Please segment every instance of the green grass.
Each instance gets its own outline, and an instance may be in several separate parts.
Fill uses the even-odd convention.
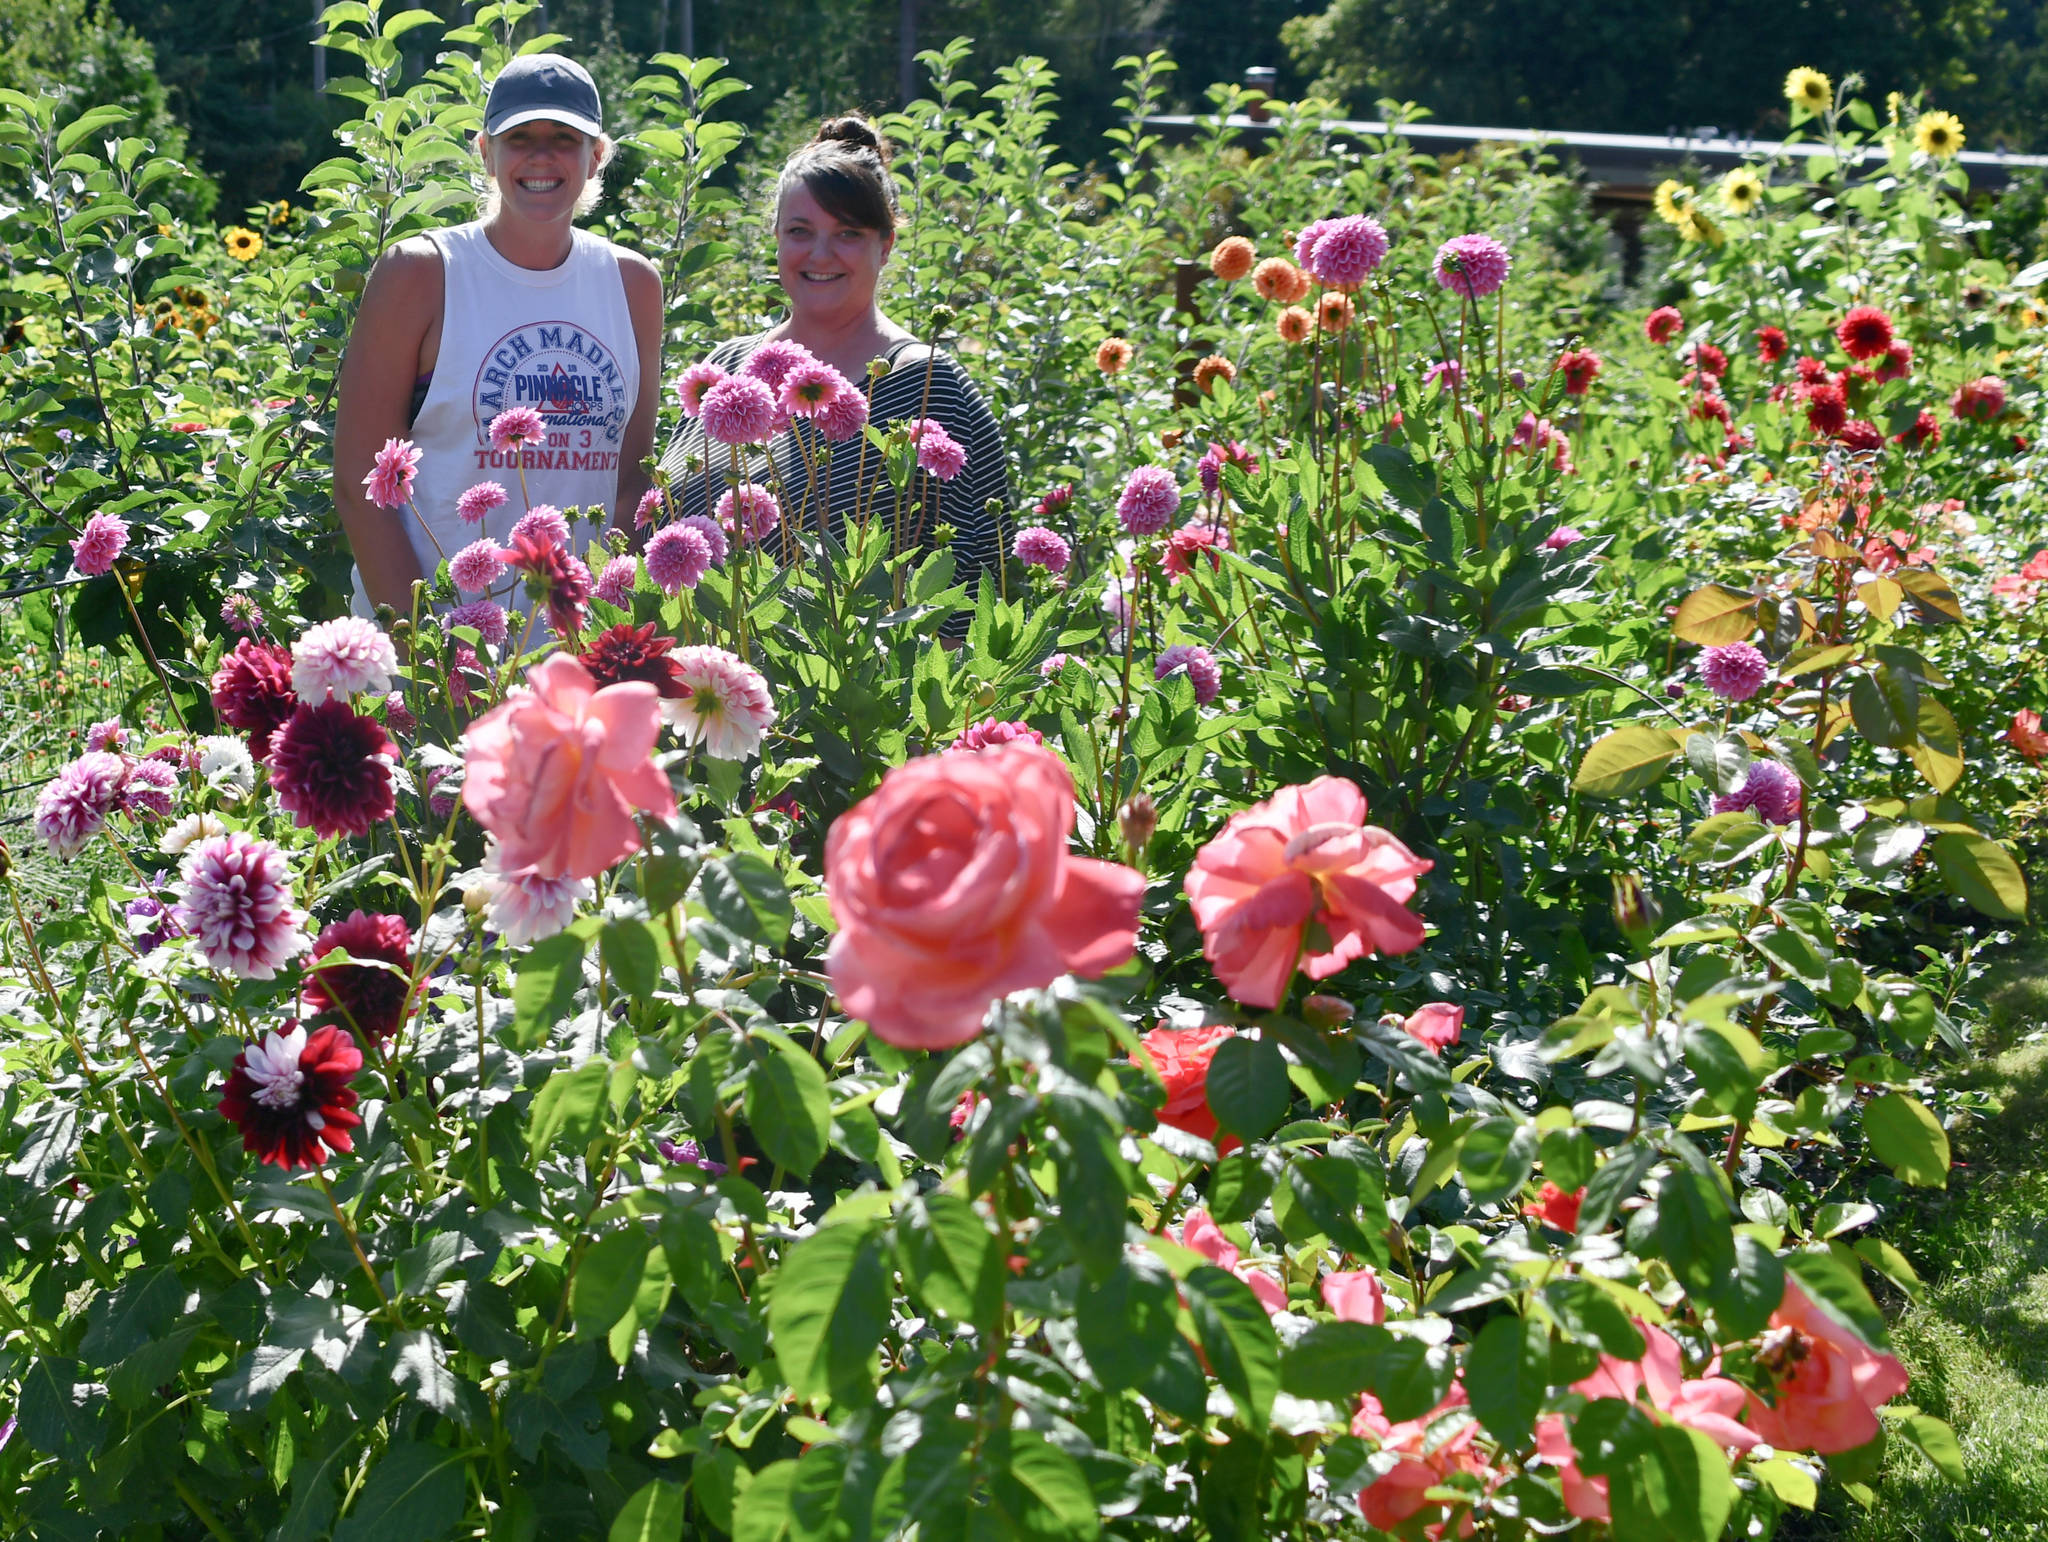
[[[1865,1510],[1836,1489],[1829,1491],[1819,1515],[1797,1518],[1779,1532],[1784,1542],[2032,1542],[2048,1536],[2048,943],[2037,943],[2000,963],[1989,981],[1990,1022],[1977,1059],[1955,1070],[1952,1082],[1992,1093],[2003,1109],[1960,1137],[1949,1191],[1895,1225],[1893,1239],[1912,1258],[1928,1285],[1922,1300],[1905,1308],[1893,1325],[1895,1348],[1913,1375],[1908,1399],[1954,1425],[1964,1453],[1968,1481],[1959,1487],[1941,1478],[1917,1453],[1894,1441],[1873,1509]]]

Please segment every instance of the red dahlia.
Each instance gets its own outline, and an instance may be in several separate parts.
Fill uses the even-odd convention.
[[[508,550],[507,565],[525,574],[528,597],[546,603],[551,627],[561,636],[580,632],[587,617],[587,604],[594,586],[586,566],[557,544],[531,533],[514,538]]]
[[[338,963],[308,971],[301,1001],[317,1017],[327,1016],[370,1039],[383,1040],[396,1033],[404,1019],[411,986],[412,936],[402,917],[356,911],[345,920],[327,925],[319,934],[311,951],[314,965],[339,948],[352,960],[377,960],[395,967],[386,970],[367,963]]]
[[[1789,341],[1785,332],[1776,326],[1766,326],[1756,330],[1759,359],[1766,364],[1774,364],[1780,361],[1789,350]]]
[[[318,1167],[325,1161],[326,1149],[344,1153],[352,1150],[351,1130],[362,1122],[353,1111],[358,1095],[348,1084],[363,1066],[363,1057],[349,1033],[333,1025],[311,1031],[299,1025],[287,1033],[272,1032],[243,1048],[235,1061],[217,1110],[241,1130],[245,1151],[287,1170]]]
[[[1847,421],[1836,431],[1835,438],[1848,449],[1859,451],[1874,451],[1882,449],[1884,441],[1882,431],[1866,420],[1852,419]]]
[[[1957,389],[1952,397],[1950,406],[1952,415],[1958,419],[1968,419],[1989,422],[2005,410],[2006,390],[2002,380],[1993,376],[1984,376],[1965,383]]]
[[[252,758],[260,761],[269,753],[273,733],[292,717],[299,703],[291,678],[293,660],[289,649],[277,644],[245,637],[220,663],[211,681],[212,704],[221,723],[246,733]]]
[[[362,834],[394,812],[395,798],[392,771],[395,749],[380,722],[354,712],[346,701],[331,699],[316,707],[302,704],[272,743],[271,781],[282,809],[294,815],[297,824],[325,838]]]
[[[1587,394],[1593,381],[1600,372],[1602,362],[1598,355],[1590,350],[1576,349],[1561,353],[1555,368],[1564,375],[1565,389],[1568,395],[1581,396]]]
[[[634,680],[652,685],[663,698],[686,699],[692,694],[679,665],[670,655],[674,640],[657,634],[653,621],[637,628],[622,622],[594,636],[588,649],[577,656],[601,688]]]
[[[1813,356],[1801,356],[1795,363],[1795,372],[1799,383],[1811,385],[1826,383],[1830,377],[1830,372],[1825,362]]]
[[[1942,436],[1938,421],[1930,410],[1924,408],[1919,411],[1913,424],[1893,438],[1909,450],[1918,450],[1938,445]]]
[[[1689,351],[1689,362],[1693,363],[1701,374],[1718,378],[1726,374],[1728,362],[1725,352],[1716,345],[1703,341],[1696,344]]]
[[[1645,334],[1651,342],[1659,344],[1668,343],[1682,329],[1683,321],[1681,312],[1673,306],[1661,306],[1650,312],[1645,321]]]
[[[1718,420],[1725,426],[1731,422],[1731,409],[1725,398],[1716,392],[1708,391],[1701,394],[1688,409],[1693,418]]]
[[[1885,355],[1893,340],[1893,323],[1885,312],[1873,306],[1859,305],[1851,308],[1836,328],[1836,335],[1845,352],[1856,360],[1871,360]]]
[[[1840,432],[1847,421],[1847,402],[1842,388],[1832,384],[1820,384],[1809,387],[1805,394],[1808,423],[1815,433],[1827,437],[1832,437]]]

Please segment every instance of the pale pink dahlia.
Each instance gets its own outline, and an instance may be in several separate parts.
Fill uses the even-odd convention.
[[[751,376],[734,376],[720,382],[708,390],[703,399],[701,417],[707,438],[722,444],[735,445],[761,443],[770,436],[776,417],[776,403],[770,387],[759,379]]]
[[[728,378],[726,371],[719,366],[708,361],[702,361],[685,369],[676,387],[680,406],[686,416],[696,417],[701,415],[705,395],[708,391]]]
[[[1220,690],[1221,679],[1219,666],[1211,653],[1200,645],[1178,644],[1162,650],[1155,663],[1155,679],[1162,681],[1177,672],[1185,672],[1193,688],[1198,704],[1206,705],[1214,701]]]
[[[813,359],[790,368],[781,382],[779,396],[783,410],[793,416],[815,418],[842,395],[855,389],[840,371],[828,364]]]
[[[868,422],[870,409],[867,398],[858,388],[843,391],[813,417],[814,426],[827,441],[837,443],[848,441],[859,435]]]
[[[1437,281],[1443,288],[1475,299],[1491,295],[1501,287],[1508,275],[1510,258],[1506,248],[1492,237],[1476,233],[1452,237],[1439,247],[1432,267]]]
[[[1033,525],[1018,529],[1014,543],[1014,553],[1017,559],[1029,566],[1041,567],[1054,574],[1064,573],[1071,560],[1071,549],[1068,542],[1056,532],[1046,527]]]
[[[1057,676],[1067,663],[1072,660],[1072,655],[1060,651],[1041,661],[1037,669],[1043,679]]]
[[[760,542],[780,524],[781,514],[777,500],[764,488],[749,483],[723,493],[715,505],[716,523],[724,530],[735,535],[743,542]]]
[[[424,452],[408,440],[389,438],[375,456],[372,469],[363,480],[371,502],[383,508],[401,508],[410,500],[417,469]]]
[[[1156,534],[1167,527],[1179,510],[1181,499],[1179,486],[1171,471],[1156,465],[1138,467],[1131,473],[1117,502],[1118,518],[1126,532],[1139,536]]]
[[[666,593],[674,595],[686,588],[693,589],[712,565],[710,547],[699,529],[679,522],[659,530],[648,543],[645,556],[649,578]]]
[[[317,705],[333,697],[346,697],[365,690],[381,696],[391,690],[390,677],[398,668],[393,642],[370,621],[351,616],[320,623],[305,631],[293,646],[292,685],[301,701]]]
[[[757,670],[726,650],[708,646],[688,646],[673,653],[678,673],[690,694],[661,701],[662,714],[686,742],[702,745],[706,754],[716,759],[738,761],[757,751],[763,735],[777,720],[765,679]]]
[[[178,784],[178,773],[175,767],[165,761],[144,759],[129,762],[127,780],[122,790],[122,809],[131,816],[167,817],[173,812]]]
[[[1328,287],[1355,288],[1378,267],[1388,251],[1389,241],[1385,228],[1366,215],[1352,215],[1326,222],[1309,256],[1307,265],[1311,275]]]
[[[1705,648],[1700,659],[1702,677],[1709,690],[1729,701],[1744,701],[1755,695],[1770,674],[1768,661],[1757,648],[1745,641]]]
[[[509,944],[521,947],[561,931],[573,920],[577,905],[595,898],[595,885],[588,879],[543,876],[531,866],[507,867],[493,838],[484,863],[489,895],[485,909],[487,922]]]
[[[107,817],[119,807],[128,768],[119,755],[103,751],[90,752],[63,766],[37,797],[34,830],[56,856],[72,858],[103,828]]]
[[[1735,793],[1715,796],[1712,807],[1716,814],[1753,809],[1764,822],[1776,825],[1789,824],[1798,817],[1802,804],[1802,789],[1798,777],[1790,768],[1774,759],[1753,760],[1743,785]]]
[[[1025,739],[1034,744],[1044,744],[1043,734],[1022,721],[1000,721],[991,717],[968,727],[948,749],[952,752],[974,752]]]
[[[488,427],[487,434],[492,450],[502,452],[517,445],[543,443],[546,431],[544,419],[536,409],[528,407],[515,407],[502,412],[494,417]]]
[[[786,339],[766,342],[754,350],[742,368],[742,374],[763,383],[773,392],[779,392],[787,376],[798,367],[818,362],[813,354],[802,345]]]
[[[71,543],[76,571],[86,577],[103,576],[112,570],[114,563],[128,544],[130,532],[125,521],[114,515],[96,512],[86,522],[78,539]]]
[[[305,949],[309,941],[302,929],[305,917],[293,908],[291,884],[283,854],[273,844],[236,831],[195,842],[184,857],[174,916],[208,965],[243,978],[270,980],[282,964]]]
[[[508,544],[515,544],[523,539],[563,548],[568,546],[571,533],[567,519],[556,506],[543,504],[535,506],[514,524],[508,536]]]
[[[932,425],[917,441],[917,461],[921,468],[942,481],[949,481],[958,476],[965,466],[968,458],[966,449],[942,428]]]
[[[636,504],[634,524],[636,528],[644,528],[653,523],[655,516],[663,509],[665,498],[664,490],[660,486],[649,487]]]
[[[494,647],[502,646],[509,638],[509,618],[504,608],[490,600],[479,600],[455,607],[444,616],[444,630],[450,632],[459,627],[473,628],[484,643]]]
[[[469,523],[478,523],[509,500],[507,490],[496,481],[486,481],[466,489],[457,499],[457,511],[461,519]]]
[[[115,717],[95,722],[88,727],[85,742],[86,751],[91,752],[107,750],[120,751],[125,745],[129,737],[127,728]]]
[[[485,537],[462,548],[450,559],[449,568],[450,577],[457,589],[466,593],[485,593],[500,580],[505,570],[507,553],[494,541]]]
[[[595,597],[621,609],[629,608],[637,577],[637,563],[633,557],[621,556],[610,560],[598,576],[593,590]]]
[[[716,519],[706,514],[686,515],[675,523],[679,525],[696,529],[703,534],[711,552],[712,566],[722,566],[728,554],[728,545],[726,533]]]

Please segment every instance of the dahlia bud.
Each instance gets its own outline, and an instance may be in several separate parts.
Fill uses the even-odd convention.
[[[891,361],[886,357],[879,356],[869,362],[867,369],[868,376],[872,379],[879,380],[885,377],[891,372],[892,366]]]
[[[975,700],[979,709],[985,711],[994,707],[997,697],[997,692],[995,686],[988,684],[983,684],[976,693]]]
[[[473,918],[480,917],[488,905],[491,897],[491,888],[486,884],[480,882],[469,885],[463,890],[462,901],[466,912]]]
[[[1124,843],[1130,852],[1135,854],[1143,851],[1152,839],[1158,825],[1158,812],[1153,799],[1148,794],[1138,793],[1122,805],[1118,814],[1119,829]]]
[[[1613,891],[1612,912],[1618,928],[1638,947],[1645,946],[1661,920],[1661,909],[1635,874],[1615,874],[1612,878]]]
[[[11,852],[4,841],[0,841],[0,881],[4,881],[11,876],[12,866],[12,857]]]
[[[396,610],[387,604],[379,604],[374,607],[373,616],[378,626],[389,632],[398,618]]]
[[[630,539],[626,531],[617,527],[611,527],[606,532],[605,538],[607,548],[614,557],[626,555],[630,545]]]
[[[957,319],[958,313],[954,307],[942,303],[933,307],[930,313],[930,322],[934,331],[940,331],[952,325]]]

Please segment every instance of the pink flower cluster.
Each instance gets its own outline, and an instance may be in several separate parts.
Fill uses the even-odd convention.
[[[1116,505],[1119,521],[1129,534],[1144,536],[1156,534],[1166,529],[1180,509],[1181,495],[1178,481],[1168,469],[1155,465],[1146,465],[1131,472]]]
[[[1368,216],[1358,214],[1314,222],[1299,233],[1295,245],[1296,262],[1316,280],[1330,289],[1348,290],[1357,288],[1383,261],[1389,249],[1389,238],[1382,224]]]

